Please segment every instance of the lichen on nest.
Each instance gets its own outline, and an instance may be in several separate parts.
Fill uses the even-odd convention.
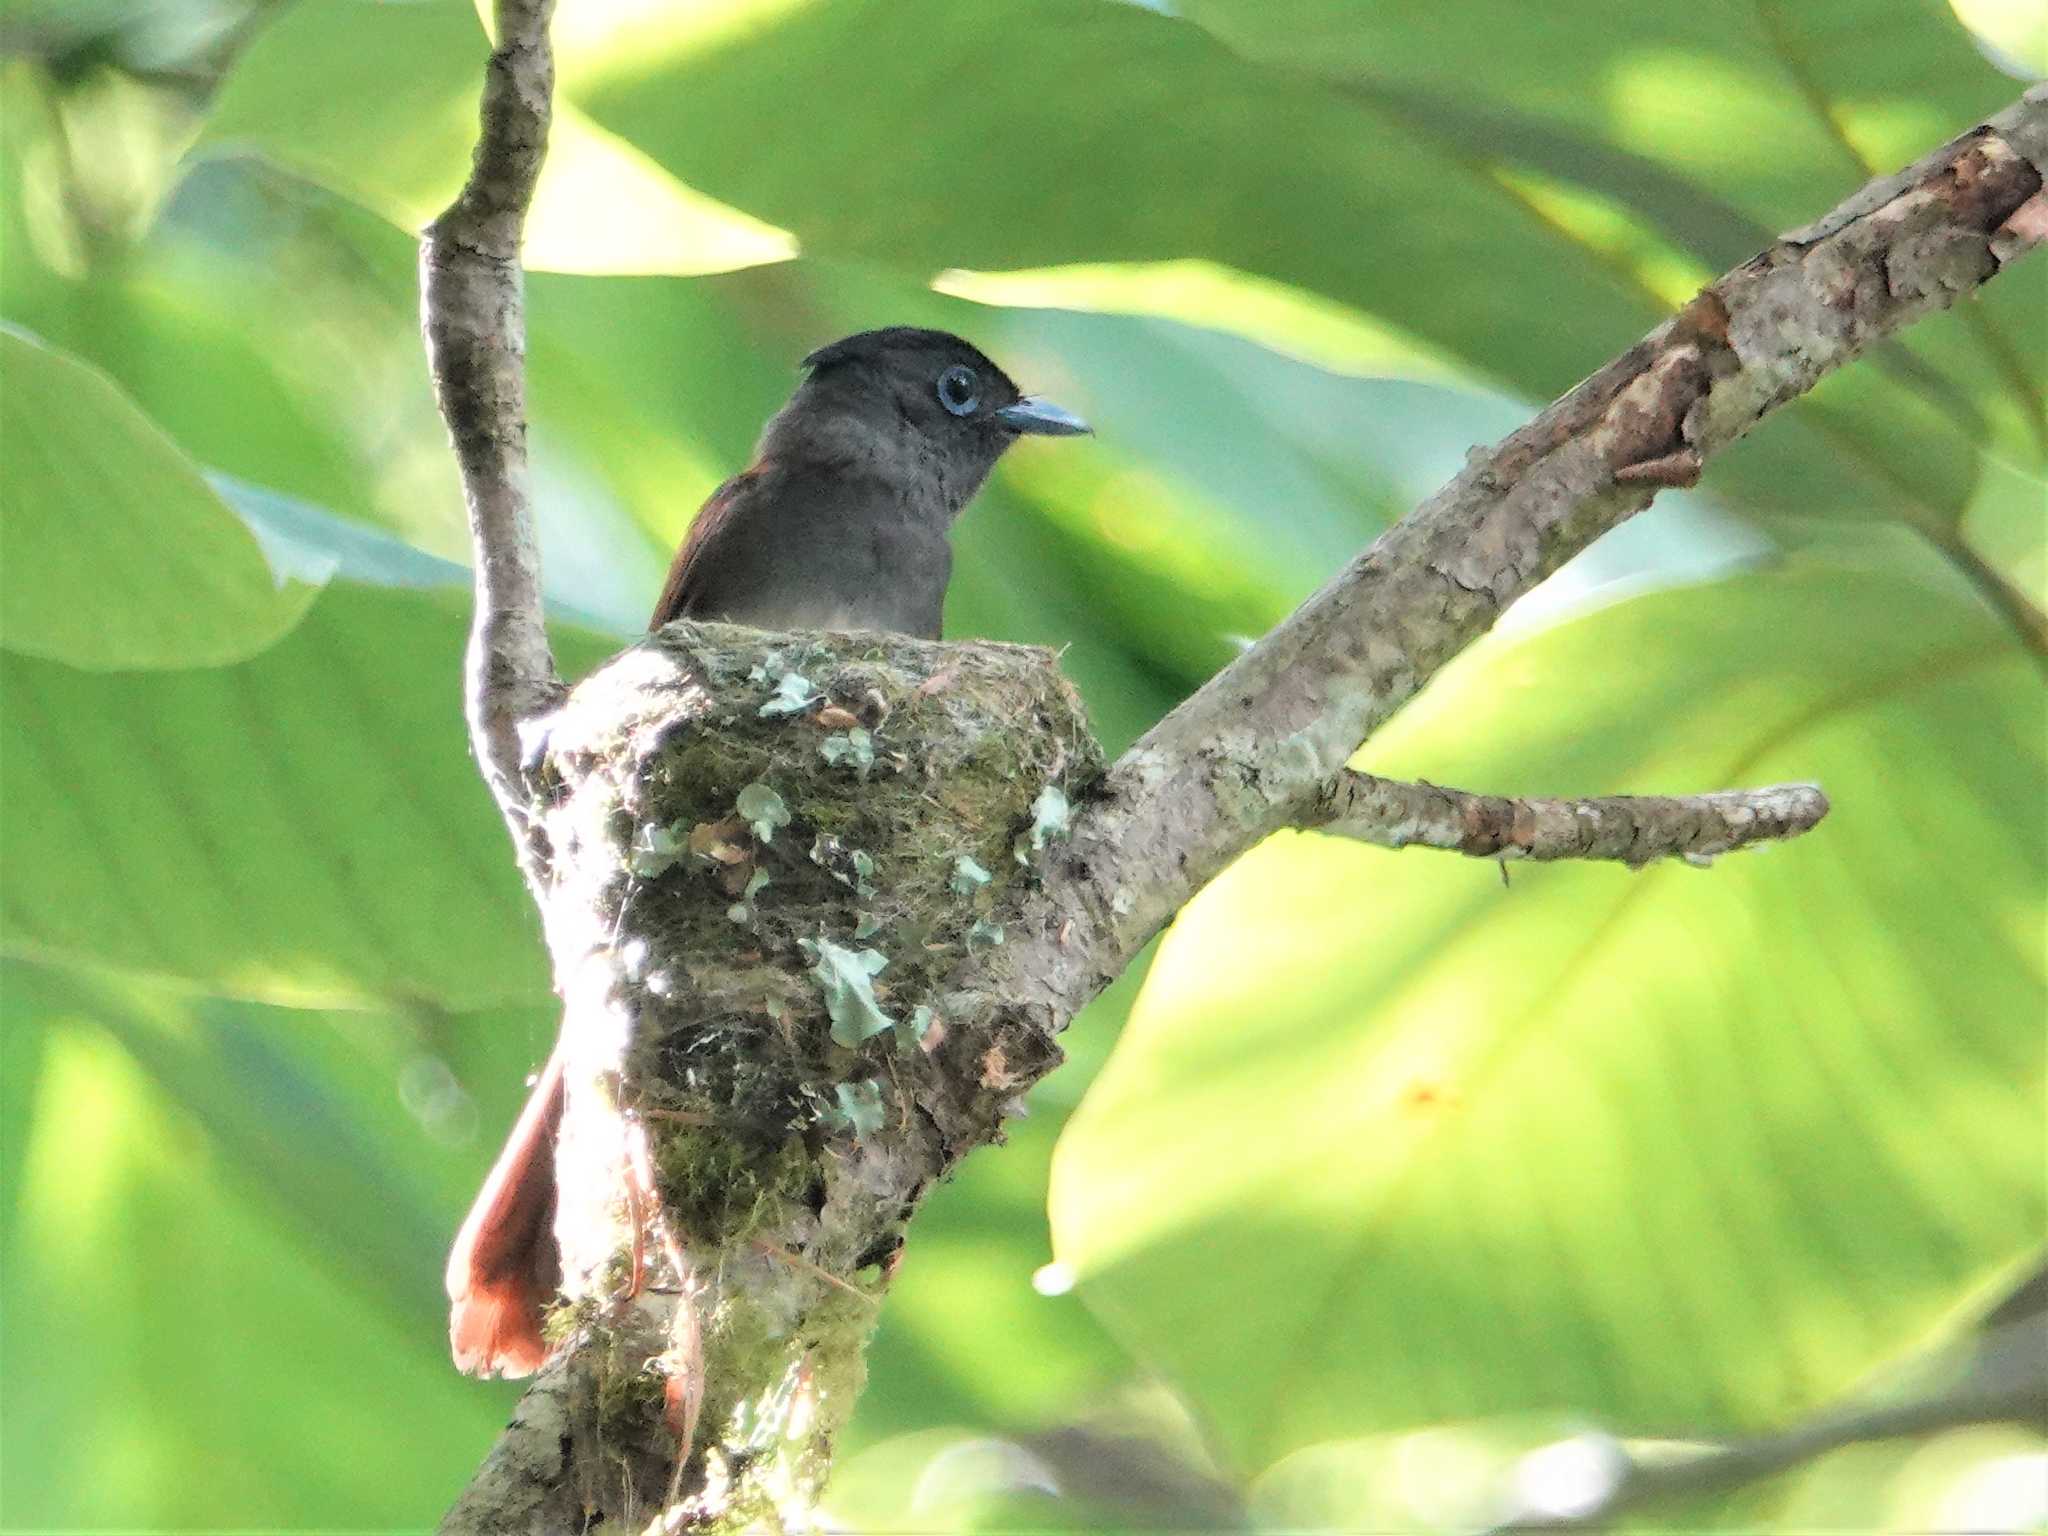
[[[680,622],[650,637],[586,680],[552,723],[537,771],[559,882],[570,881],[614,953],[620,991],[635,1020],[624,1086],[654,1135],[663,1194],[695,1246],[721,1247],[775,1225],[793,1202],[818,1206],[817,1153],[831,1138],[870,1135],[903,1107],[903,1071],[944,1027],[937,985],[971,954],[1000,976],[1005,925],[1066,802],[1085,794],[1102,761],[1078,699],[1048,650],[986,643],[951,645],[886,635],[768,634],[729,626]],[[860,1255],[819,1255],[842,1271]]]

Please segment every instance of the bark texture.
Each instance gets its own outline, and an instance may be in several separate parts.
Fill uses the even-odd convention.
[[[520,726],[557,702],[562,691],[544,626],[539,553],[528,472],[524,394],[524,289],[519,254],[524,219],[544,158],[552,101],[553,68],[548,29],[552,0],[499,0],[497,42],[486,68],[479,141],[471,174],[455,202],[424,231],[420,259],[423,330],[439,406],[460,466],[475,559],[473,619],[466,664],[465,698],[473,752],[511,831],[530,885],[538,880],[541,852],[531,834],[520,776]]]
[[[1432,784],[1395,781],[1347,769],[1332,780],[1305,827],[1390,848],[1418,846],[1501,860],[1593,859],[1619,861],[1635,868],[1669,856],[1704,865],[1720,855],[1764,841],[1789,839],[1813,828],[1828,812],[1828,800],[1817,785],[1797,784],[1678,797],[1512,798],[1478,795]]]

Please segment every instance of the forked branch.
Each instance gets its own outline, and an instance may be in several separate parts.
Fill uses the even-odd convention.
[[[1520,596],[1668,486],[1693,483],[1715,454],[1869,346],[1971,295],[2048,234],[2040,199],[2048,157],[2048,86],[2034,86],[2014,105],[1896,174],[1867,184],[1836,209],[1708,285],[1685,309],[1492,448],[1474,451],[1460,475],[1393,527],[1271,633],[1236,659],[1124,753],[1080,824],[1051,895],[1061,916],[1027,959],[1049,1019],[1070,1017],[1225,864],[1272,831],[1313,821],[1352,754],[1400,706]]]

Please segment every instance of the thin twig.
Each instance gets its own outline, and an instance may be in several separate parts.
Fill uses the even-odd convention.
[[[1828,812],[1828,800],[1815,784],[1790,784],[1679,797],[1629,796],[1571,799],[1494,797],[1421,782],[1396,781],[1345,769],[1300,826],[1389,848],[1417,845],[1491,859],[1561,860],[1570,859],[1616,860],[1637,867],[1669,856],[1703,864],[1720,855],[1762,841],[1795,837],[1813,828]]]
[[[870,1309],[879,1309],[880,1299],[812,1261],[764,1236],[756,1236],[752,1241],[758,1251],[812,1276],[856,1298]]]
[[[1513,1512],[1487,1535],[1607,1529],[1623,1516],[1748,1487],[1809,1463],[1828,1452],[1847,1445],[1921,1436],[1970,1425],[2013,1423],[2037,1427],[2048,1423],[2048,1335],[2037,1318],[1986,1333],[1973,1343],[1966,1360],[1945,1385],[1929,1393],[1832,1409],[1782,1431],[1654,1458],[1638,1458],[1621,1441],[1596,1433],[1539,1450],[1522,1461],[1509,1502]]]

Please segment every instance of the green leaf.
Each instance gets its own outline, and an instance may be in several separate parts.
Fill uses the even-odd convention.
[[[1852,6],[1792,6],[1725,0],[1634,15],[1620,28],[1600,0],[1573,0],[1538,12],[1510,3],[1476,3],[1417,16],[1358,0],[1192,0],[1183,13],[1249,59],[1311,74],[1410,127],[1442,151],[1481,160],[1595,260],[1676,307],[1697,284],[1768,246],[1776,231],[1806,224],[1864,181],[1907,163],[2012,100],[2016,83],[1991,65],[1946,7],[1909,0],[1860,0]],[[1977,304],[1929,321],[1831,381],[1795,413],[1796,429],[1776,429],[1715,467],[1714,487],[1767,516],[1808,516],[1817,508],[1925,523],[1959,516],[1986,443],[2038,463],[2048,448],[2042,358],[2048,355],[2048,273],[2020,268]]]
[[[326,574],[315,570],[313,582],[277,579],[258,542],[179,449],[100,371],[13,328],[0,326],[0,439],[7,466],[0,478],[0,520],[6,528],[7,557],[0,565],[0,643],[10,650],[96,670],[214,666],[245,659],[271,646],[301,620]]]
[[[1194,254],[1343,298],[1364,298],[1430,344],[1483,362],[1495,377],[1578,376],[1628,344],[1656,317],[1655,304],[1638,298],[1466,161],[1434,154],[1406,128],[1301,76],[1250,66],[1193,26],[1134,7],[1091,0],[991,0],[966,8],[940,0],[820,0],[708,43],[683,12],[630,36],[631,46],[564,75],[568,95],[687,184],[797,234],[807,252],[880,261],[922,274],[945,268],[1009,269],[1087,260],[1177,259]],[[1456,282],[1459,303],[1444,302],[1447,275],[1472,270],[1463,231],[1487,230],[1490,261],[1515,271],[1516,283]],[[1400,253],[1400,260],[1360,262],[1357,241],[1328,238],[1333,209],[1376,250]],[[1527,325],[1529,313],[1571,314],[1575,325],[1557,331]],[[948,121],[945,154],[906,154]],[[976,81],[976,111],[956,112],[960,80]]]
[[[467,567],[435,556],[380,529],[344,519],[320,507],[216,471],[208,471],[207,480],[257,537],[275,567],[290,569],[307,566],[327,568],[334,575],[368,586],[427,589],[468,587],[471,578]]]
[[[1623,1433],[1696,1435],[1780,1421],[1831,1398],[1935,1327],[1964,1291],[2038,1243],[2044,1214],[2040,937],[2048,853],[2036,808],[2048,787],[2041,679],[1985,608],[1920,550],[1863,542],[1853,553],[1621,604],[1549,630],[1485,642],[1453,665],[1370,746],[1369,769],[1514,793],[1677,792],[1811,777],[1827,786],[1835,811],[1807,838],[1696,869],[1545,866],[1520,870],[1510,891],[1487,865],[1300,834],[1276,836],[1207,889],[1176,920],[1113,1061],[1059,1148],[1052,1198],[1058,1252],[1099,1317],[1188,1392],[1242,1466],[1321,1440],[1450,1419],[1563,1409]]]
[[[1632,159],[1641,181],[1623,185],[1634,204],[1655,206],[1650,175],[1667,166],[1702,214],[1713,200],[1763,233],[1804,224],[1837,199],[1816,200],[1817,188],[1865,179],[1851,157],[1888,168],[1906,163],[2018,94],[1981,56],[1947,10],[1906,0],[1865,0],[1835,8],[1756,6],[1744,0],[1718,0],[1632,12],[1623,26],[1599,0],[1564,0],[1539,12],[1498,0],[1421,13],[1401,13],[1361,0],[1187,0],[1182,13],[1247,57],[1386,93],[1398,101],[1517,114],[1543,132],[1528,141],[1503,135],[1492,153],[1596,185],[1619,176]],[[1768,156],[1700,134],[1701,124],[1746,119],[1773,145]],[[1726,247],[1711,253],[1717,266],[1729,265],[1748,251]]]
[[[386,213],[404,228],[417,229],[452,199],[466,173],[476,133],[475,106],[490,45],[469,0],[419,0],[399,5],[331,0],[325,4],[294,8],[270,20],[227,74],[211,106],[201,146],[218,150],[254,150]]]
[[[466,174],[476,133],[476,104],[489,44],[470,0],[323,0],[270,18],[226,74],[199,143],[203,153],[256,152],[366,203],[409,232],[421,227],[451,201]],[[787,236],[690,191],[636,152],[588,122],[571,102],[556,100],[547,158],[528,219],[524,257],[533,269],[593,273],[705,273],[788,258],[795,249]],[[559,52],[575,57],[575,28],[560,25]]]
[[[0,755],[7,762],[8,812],[0,821],[0,944],[8,952],[187,978],[231,995],[297,1003],[359,1003],[402,995],[470,1007],[546,996],[548,980],[543,948],[498,821],[471,764],[459,705],[468,598],[459,590],[383,590],[334,581],[296,629],[261,655],[233,666],[154,673],[89,673],[33,658],[0,652]],[[604,654],[609,645],[566,630],[555,636],[571,676]]]
[[[1186,258],[1294,286],[1351,306],[1415,349],[1535,400],[1547,399],[1633,341],[1706,279],[2010,99],[2012,89],[1939,6],[1881,0],[1841,10],[1717,3],[1620,27],[1592,0],[1540,18],[1507,0],[1467,5],[1425,20],[1359,0],[1292,0],[1276,17],[1249,0],[1209,0],[1173,17],[1091,0],[951,6],[940,0],[820,0],[708,38],[698,17],[665,17],[565,77],[570,94],[681,177],[796,231],[812,256],[857,258],[921,277],[937,269],[949,290],[1013,303],[1093,303],[1084,290],[1045,285],[1064,264],[1122,264],[1124,306],[1159,264],[1164,309]],[[1980,302],[1917,327],[1718,462],[1713,488],[1748,511],[1789,525],[1818,514],[1942,526],[1960,517],[1988,452],[2037,464],[2048,451],[2041,358],[2048,355],[2048,267],[2030,263],[2001,278]],[[959,78],[978,81],[982,110],[955,128],[943,157],[900,153],[950,112]],[[1004,301],[999,276],[1021,268],[1037,286]],[[1473,91],[1466,55],[1483,60],[1487,91]],[[1347,237],[1331,238],[1331,210],[1342,210]]]
[[[36,1042],[40,1068],[30,1111],[9,1129],[24,1140],[24,1159],[4,1188],[12,1236],[0,1280],[0,1343],[10,1363],[0,1424],[9,1524],[29,1528],[224,1529],[250,1520],[268,1529],[316,1528],[345,1507],[386,1528],[421,1528],[435,1520],[502,1425],[510,1394],[459,1378],[448,1362],[438,1266],[481,1164],[475,1107],[449,1081],[425,1016],[301,1013],[231,1004],[165,988],[9,964],[0,987],[6,1039]],[[478,1040],[531,1036],[534,1017],[479,1019]],[[370,1436],[390,1441],[367,1481],[356,1450]],[[419,1421],[391,1436],[393,1403],[417,1404]],[[416,1089],[431,1066],[448,1106]],[[99,1452],[118,1440],[131,1451],[108,1462]],[[165,1475],[203,1461],[206,1477]]]
[[[2048,76],[2048,15],[2033,6],[2011,3],[2007,0],[1949,0],[1959,19],[1975,33],[1983,44],[1997,53],[2000,64],[2014,74],[2029,74],[2036,78]]]
[[[247,205],[275,209],[276,217],[253,228],[238,219],[234,238],[210,246],[160,220],[147,243],[80,274],[54,271],[38,259],[51,253],[28,214],[37,200],[31,166],[48,163],[57,146],[25,91],[0,102],[0,222],[0,314],[101,369],[188,454],[207,466],[329,506],[357,511],[370,505],[377,471],[389,469],[390,438],[360,386],[376,375],[383,411],[409,393],[430,411],[423,374],[408,390],[382,387],[397,371],[382,367],[406,324],[401,288],[409,262],[389,264],[391,304],[366,302],[360,283],[338,284],[331,265],[308,259],[334,222],[300,198],[296,207],[277,209],[276,191],[238,185]],[[450,535],[461,533],[461,501],[451,475],[442,498]],[[301,323],[309,308],[321,310],[326,324],[310,335]],[[366,324],[381,311],[388,329]],[[419,342],[407,337],[415,369]]]
[[[818,981],[831,1019],[831,1038],[842,1047],[855,1048],[861,1041],[892,1027],[895,1021],[881,1009],[873,991],[873,978],[887,966],[887,957],[872,949],[851,950],[822,938],[803,941],[805,950],[814,958],[812,973]]]

